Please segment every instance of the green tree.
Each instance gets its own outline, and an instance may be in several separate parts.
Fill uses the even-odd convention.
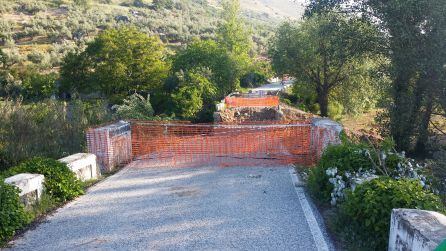
[[[212,72],[211,81],[216,87],[217,94],[215,98],[220,99],[227,95],[239,87],[239,81],[240,71],[236,63],[224,48],[220,47],[215,41],[195,41],[184,49],[178,52],[173,61],[172,68],[173,73],[182,72],[180,71],[187,72],[193,69],[202,68],[207,68]]]
[[[363,59],[355,65],[353,74],[349,77],[349,81],[346,81],[342,84],[334,88],[332,93],[329,98],[343,106],[343,114],[356,115],[367,112],[381,104],[389,97],[388,92],[391,87],[390,79],[383,72],[383,68],[387,67],[388,63],[388,60],[384,58],[378,58],[376,57],[372,59]]]
[[[433,113],[443,113],[445,107],[441,108],[446,87],[445,75],[446,53],[446,18],[444,14],[446,10],[446,2],[434,0],[392,0],[383,2],[378,0],[356,0],[349,2],[349,8],[340,11],[350,12],[352,16],[360,15],[376,25],[380,30],[385,31],[382,35],[385,40],[381,48],[391,61],[389,72],[392,82],[391,102],[388,108],[388,113],[390,118],[389,129],[399,149],[404,150],[412,150],[415,142],[417,152],[424,152],[429,138],[429,130]],[[330,11],[334,9],[338,11],[347,0],[333,0],[327,1],[311,0],[307,12],[307,16]]]
[[[203,68],[197,68],[184,72],[179,72],[175,75],[178,81],[178,85],[175,91],[171,95],[174,104],[175,114],[181,118],[195,120],[210,120],[209,115],[211,115],[215,106],[214,101],[217,89],[215,85],[211,81],[212,73],[209,69]]]
[[[354,18],[347,18],[341,15],[330,14],[328,15],[318,15],[310,18],[301,23],[297,24],[288,22],[281,25],[276,34],[272,39],[269,51],[269,54],[272,60],[273,69],[279,74],[289,74],[295,77],[296,81],[308,84],[310,88],[315,88],[317,95],[317,101],[320,107],[320,112],[322,116],[328,116],[329,96],[333,89],[349,81],[350,77],[355,73],[355,69],[358,63],[361,63],[361,58],[371,55],[372,49],[377,42],[377,31],[371,26],[366,23]]]
[[[106,30],[89,43],[85,51],[80,53],[71,53],[66,56],[61,71],[61,91],[68,92],[89,93],[98,92],[118,103],[130,93],[139,92],[154,92],[160,89],[168,72],[168,65],[164,59],[164,47],[158,38],[154,37],[150,37],[134,28],[128,27],[120,27],[122,28]]]
[[[250,63],[250,53],[252,50],[252,45],[251,32],[247,28],[245,22],[240,15],[240,5],[239,0],[224,0],[222,6],[223,4],[223,22],[219,26],[217,32],[217,39],[218,43],[224,47],[237,62],[242,69],[246,69]]]

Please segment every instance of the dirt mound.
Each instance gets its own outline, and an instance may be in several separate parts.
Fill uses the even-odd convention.
[[[214,115],[214,121],[216,122],[231,123],[235,122],[239,123],[241,122],[258,121],[300,121],[310,119],[317,116],[303,111],[293,107],[283,104],[278,107],[248,107],[228,108],[223,111],[217,112]]]
[[[290,121],[305,120],[313,118],[318,117],[317,115],[303,111],[294,107],[281,103],[280,105],[280,109],[283,114],[282,119],[282,120],[286,121]]]

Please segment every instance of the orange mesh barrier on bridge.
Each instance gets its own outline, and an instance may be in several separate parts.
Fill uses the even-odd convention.
[[[108,125],[103,127],[91,128],[87,130],[86,135],[88,152],[96,155],[98,163],[103,171],[109,172],[114,170],[117,166],[129,163],[131,160],[131,131],[130,124],[126,122],[120,122]]]
[[[140,122],[132,122],[132,156],[134,160],[140,160],[140,167],[172,167],[213,165],[224,166],[273,166],[291,164],[295,163],[307,166],[313,165],[317,159],[323,145],[319,136],[323,134],[324,128],[315,128],[309,123],[285,124],[244,124],[240,125],[206,124],[184,124],[168,123],[164,124],[138,121]],[[133,164],[138,166],[138,161]]]
[[[271,107],[278,106],[279,104],[279,97],[277,96],[268,96],[264,97],[252,97],[248,98],[240,97],[226,97],[225,100],[226,107],[230,108],[239,107]]]

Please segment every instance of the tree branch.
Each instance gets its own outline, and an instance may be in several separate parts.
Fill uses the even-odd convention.
[[[434,123],[432,121],[430,122],[432,126],[442,134],[446,136],[446,132],[445,132]]]

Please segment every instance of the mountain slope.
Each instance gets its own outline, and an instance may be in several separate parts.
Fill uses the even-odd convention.
[[[304,9],[304,0],[295,1],[287,0],[241,0],[241,5],[244,10],[256,12],[266,13],[271,17],[279,19],[282,18],[299,19],[303,15]]]
[[[197,38],[206,39],[214,37],[220,19],[222,8],[219,0],[167,0],[157,1],[157,5],[150,0],[87,0],[88,4],[77,4],[72,0],[8,0],[0,2],[0,48],[11,58],[24,65],[32,63],[44,69],[51,69],[59,66],[63,56],[77,48],[81,48],[102,30],[123,25],[132,25],[137,27],[148,34],[159,36],[171,49],[181,46]],[[284,18],[299,18],[302,9],[298,5],[286,0],[241,0],[242,12],[252,29],[256,49],[259,54],[264,54],[268,38],[272,35],[277,24]]]

